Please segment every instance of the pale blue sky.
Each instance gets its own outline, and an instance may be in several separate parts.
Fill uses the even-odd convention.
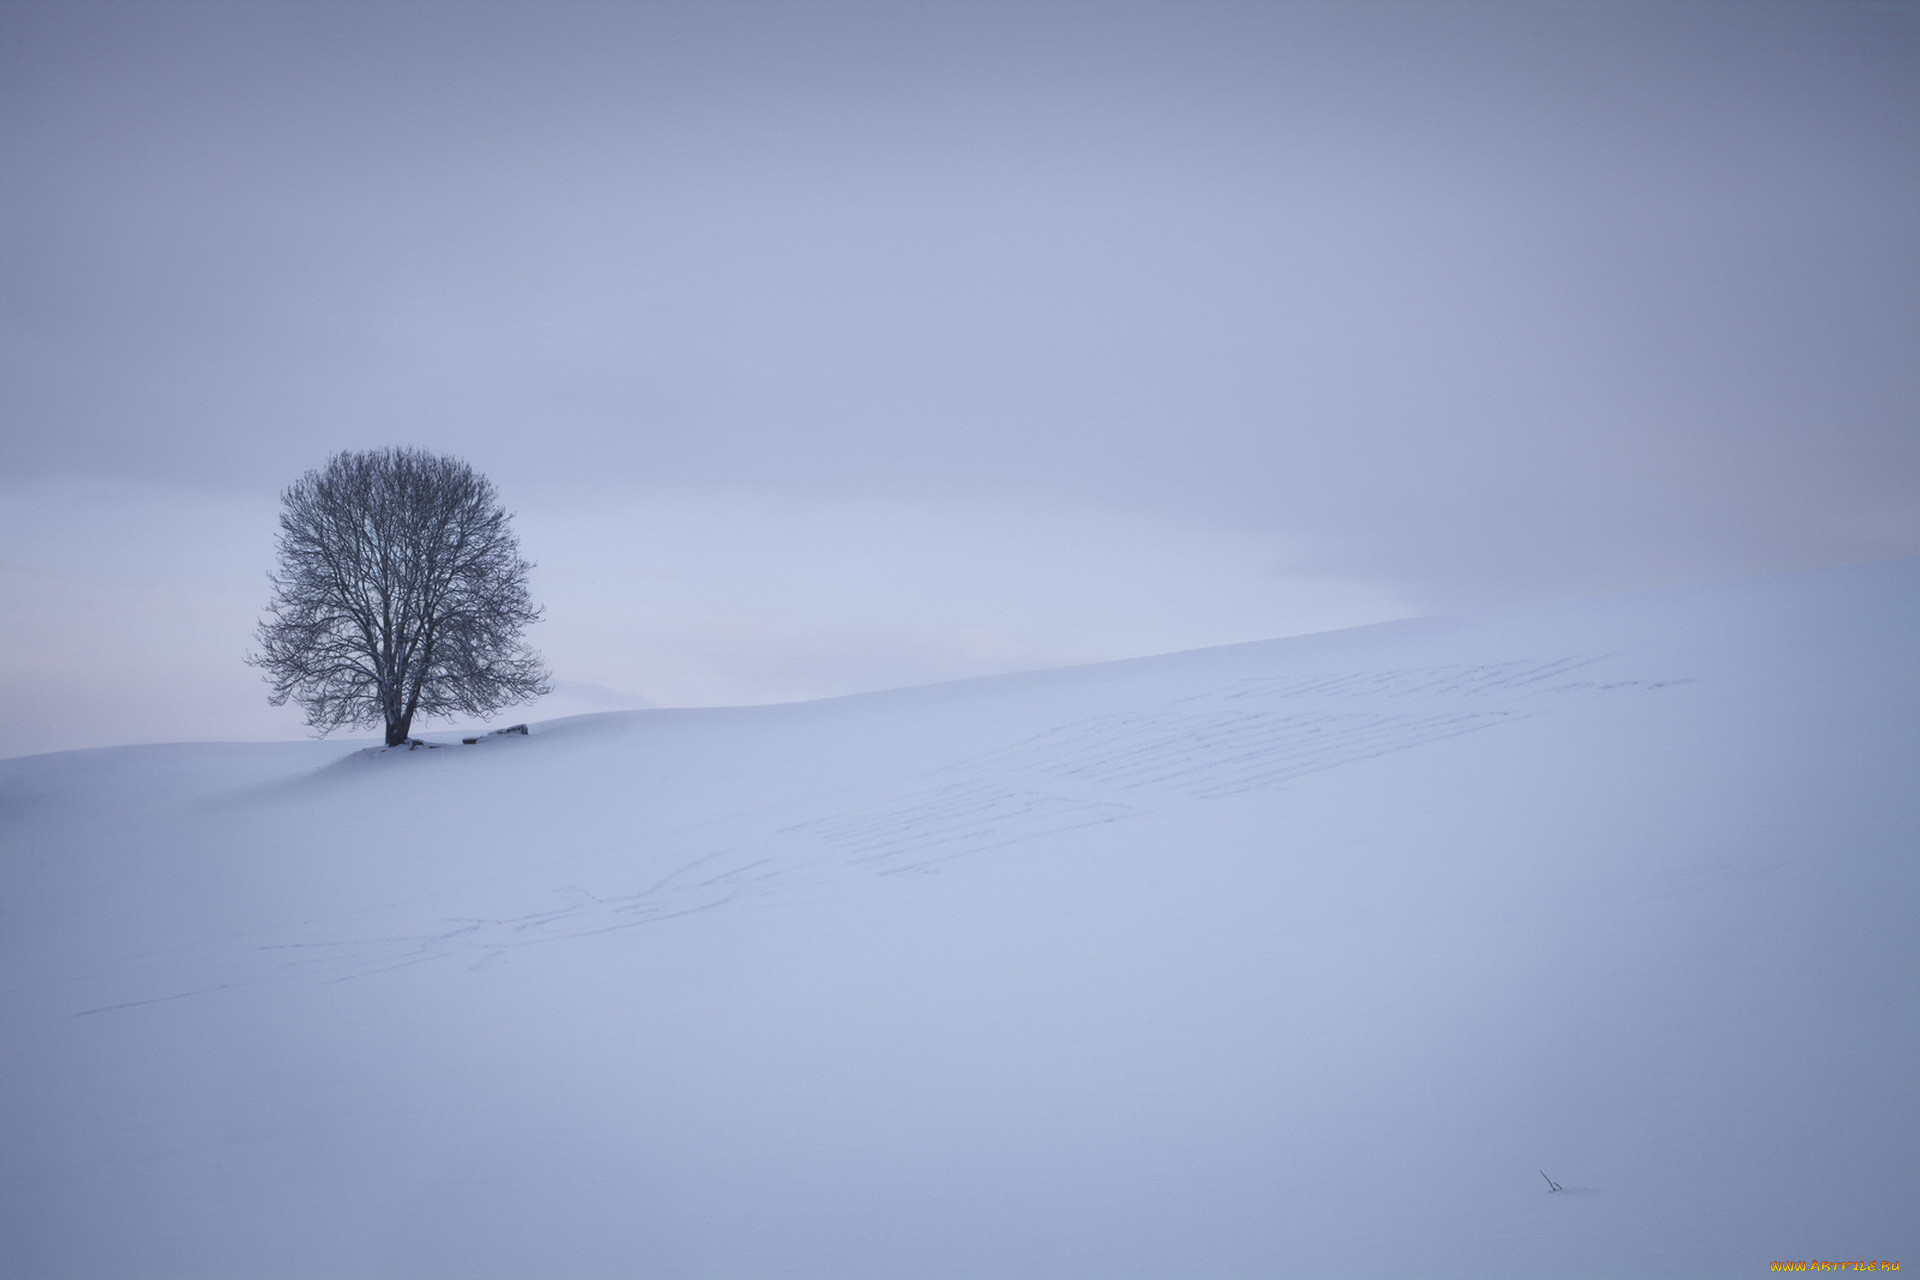
[[[550,618],[533,635],[571,690],[535,716],[644,698],[667,704],[772,700],[1233,641],[1548,596],[1920,552],[1920,12],[1869,3],[1488,3],[278,4],[0,4],[0,253],[7,297],[0,430],[0,581],[8,613],[0,752],[137,740],[298,734],[239,661],[265,593],[275,494],[334,450],[406,443],[460,454],[493,477],[515,510]]]

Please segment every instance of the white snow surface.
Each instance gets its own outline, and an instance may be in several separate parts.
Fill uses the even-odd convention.
[[[1920,860],[1920,561],[1906,560],[762,708],[612,712],[534,725],[533,734],[408,753],[341,743],[145,746],[0,760],[0,1123],[0,1274],[37,1277],[969,1278],[1757,1276],[1775,1260],[1920,1260]]]

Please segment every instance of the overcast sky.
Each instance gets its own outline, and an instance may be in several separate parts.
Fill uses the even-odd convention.
[[[1920,4],[1826,2],[990,3],[88,3],[0,4],[0,257],[5,298],[0,500],[4,754],[128,741],[299,736],[241,660],[265,597],[278,491],[336,451],[404,443],[461,455],[495,480],[517,520],[549,618],[532,632],[563,686],[535,716],[614,705],[760,702],[1274,636],[1423,613],[1920,552]]]

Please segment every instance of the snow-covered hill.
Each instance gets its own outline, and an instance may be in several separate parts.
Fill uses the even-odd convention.
[[[1920,1260],[1920,562],[1903,561],[782,706],[586,715],[470,746],[382,753],[343,743],[142,747],[1,760],[0,1273],[38,1277],[822,1277],[1750,1277],[1779,1260]]]

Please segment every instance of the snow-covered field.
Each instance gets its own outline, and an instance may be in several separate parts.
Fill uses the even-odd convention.
[[[144,746],[0,760],[0,1123],[0,1273],[25,1277],[976,1278],[1759,1276],[1776,1260],[1920,1260],[1920,561],[1902,561],[764,708],[604,713],[445,750],[374,752],[357,743]]]

